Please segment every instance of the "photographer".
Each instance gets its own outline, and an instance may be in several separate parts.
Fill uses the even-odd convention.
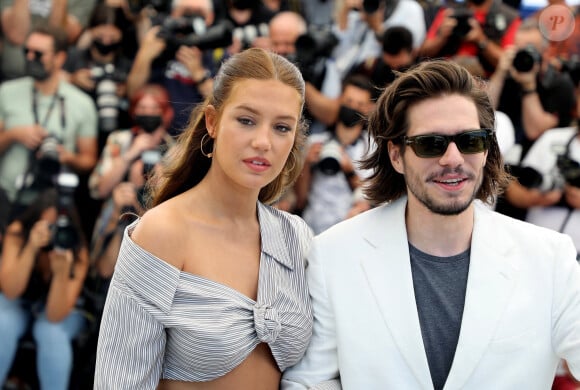
[[[0,187],[5,190],[11,202],[18,202],[26,206],[43,187],[51,184],[51,178],[63,168],[69,169],[79,174],[90,171],[96,163],[97,155],[96,127],[97,123],[95,106],[90,97],[71,84],[60,79],[60,72],[66,58],[66,36],[62,30],[49,27],[38,27],[31,32],[25,44],[26,58],[26,69],[29,76],[3,83],[0,87]]]
[[[338,6],[336,22],[333,26],[333,31],[339,39],[339,44],[333,52],[333,57],[335,58],[343,79],[350,72],[352,68],[358,66],[369,58],[380,56],[381,50],[381,44],[380,40],[386,29],[396,26],[407,28],[412,35],[412,48],[415,55],[425,38],[426,27],[424,13],[422,8],[416,0],[344,0]]]
[[[72,194],[64,195],[54,188],[49,188],[41,193],[37,199],[7,227],[3,245],[0,267],[0,329],[2,336],[0,340],[0,386],[5,381],[18,347],[19,340],[31,326],[31,334],[36,345],[36,363],[41,389],[67,390],[73,366],[73,340],[84,329],[85,319],[78,307],[80,295],[89,265],[87,245],[82,238],[82,233],[71,208],[63,210],[63,203],[72,203]],[[69,218],[70,228],[65,235],[59,225],[63,218]]]
[[[127,111],[128,107],[126,96],[126,78],[131,67],[131,62],[124,54],[121,45],[123,38],[122,24],[128,22],[121,9],[111,7],[100,2],[95,8],[90,20],[86,33],[90,38],[91,42],[89,47],[85,49],[71,48],[68,53],[67,60],[64,66],[64,72],[72,83],[90,95],[97,107],[99,122],[99,150],[101,150],[107,135],[114,130],[127,127],[129,120]]]
[[[340,100],[340,108],[337,122],[323,133],[309,135],[304,169],[295,186],[297,201],[297,208],[303,210],[302,216],[317,235],[336,223],[370,208],[369,203],[359,194],[361,181],[367,174],[358,167],[357,163],[369,150],[369,140],[364,129],[367,115],[372,110],[372,85],[367,77],[360,75],[353,75],[345,80]]]
[[[541,177],[540,182],[535,188],[527,188],[517,182],[512,182],[505,193],[508,200],[519,207],[528,209],[526,220],[531,223],[565,233],[572,237],[577,250],[580,254],[580,138],[577,127],[549,129],[534,143],[521,163],[522,166],[534,170]]]
[[[493,72],[505,47],[513,43],[515,33],[521,21],[516,11],[499,0],[465,0],[465,5],[459,3],[451,6],[443,7],[439,10],[427,32],[427,36],[419,52],[419,57],[451,57],[455,55],[467,55],[477,57],[485,71],[489,74]]]
[[[327,31],[308,30],[305,20],[299,14],[289,11],[279,13],[271,19],[269,27],[271,50],[297,63],[306,82],[306,105],[309,114],[313,119],[309,128],[310,133],[319,133],[324,131],[325,127],[334,123],[337,116],[339,105],[337,99],[340,95],[341,79],[335,62],[329,58],[331,50],[336,42],[335,37]],[[302,47],[298,48],[301,43]]]
[[[168,135],[167,128],[173,117],[173,112],[168,100],[168,92],[159,85],[146,85],[136,92],[131,102],[130,110],[135,126],[128,130],[120,130],[110,134],[100,159],[90,178],[89,185],[93,198],[106,199],[94,229],[91,244],[91,256],[101,277],[108,280],[112,275],[123,230],[118,228],[131,216],[124,215],[127,211],[140,216],[145,202],[143,188],[147,179],[168,147],[173,144],[173,139]]]
[[[130,99],[136,90],[148,83],[162,84],[168,91],[175,115],[169,131],[173,135],[179,134],[188,122],[192,107],[204,99],[212,89],[213,81],[212,77],[218,66],[213,59],[211,49],[230,46],[231,42],[231,26],[223,23],[213,26],[214,14],[212,0],[179,0],[172,2],[171,15],[162,18],[161,24],[153,26],[145,33],[127,79],[127,92]],[[204,45],[190,44],[187,40],[198,40],[205,39]],[[184,35],[179,29],[194,26],[198,31],[187,31]]]

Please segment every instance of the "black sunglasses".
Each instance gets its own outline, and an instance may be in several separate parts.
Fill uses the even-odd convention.
[[[490,138],[493,133],[492,129],[483,128],[479,129],[468,130],[454,135],[430,134],[407,137],[407,136],[402,137],[405,145],[410,145],[413,150],[418,157],[426,158],[437,157],[444,155],[450,143],[454,142],[461,153],[466,154],[474,154],[483,152],[489,148]]]
[[[24,47],[23,48],[23,52],[25,57],[27,57],[29,52],[32,52],[34,55],[34,59],[36,60],[40,60],[44,54],[46,52],[31,49]]]

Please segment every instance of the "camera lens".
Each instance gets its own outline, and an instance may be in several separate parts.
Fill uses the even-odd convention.
[[[513,60],[513,65],[516,70],[520,72],[529,72],[540,59],[540,56],[536,49],[532,47],[526,47],[526,48],[518,50]]]

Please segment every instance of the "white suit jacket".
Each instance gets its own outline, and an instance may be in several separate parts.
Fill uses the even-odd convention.
[[[281,389],[327,388],[362,389],[433,389],[416,307],[404,218],[406,202],[404,198],[388,205],[379,207],[336,225],[315,238],[309,258],[307,273],[314,312],[314,333],[304,359],[284,373]],[[566,358],[575,377],[580,378],[580,265],[575,261],[576,251],[568,236],[507,217],[492,211],[478,201],[475,205],[474,228],[471,246],[471,255],[462,325],[453,363],[444,390],[467,389],[550,389],[559,358]]]

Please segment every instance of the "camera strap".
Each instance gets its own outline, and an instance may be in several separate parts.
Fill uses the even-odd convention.
[[[33,87],[32,105],[32,109],[34,117],[35,124],[40,125],[44,128],[46,128],[49,119],[53,111],[57,101],[61,102],[60,103],[60,119],[63,132],[66,126],[66,122],[64,106],[64,97],[60,96],[57,91],[53,96],[42,123],[40,121],[38,109],[38,90]]]

